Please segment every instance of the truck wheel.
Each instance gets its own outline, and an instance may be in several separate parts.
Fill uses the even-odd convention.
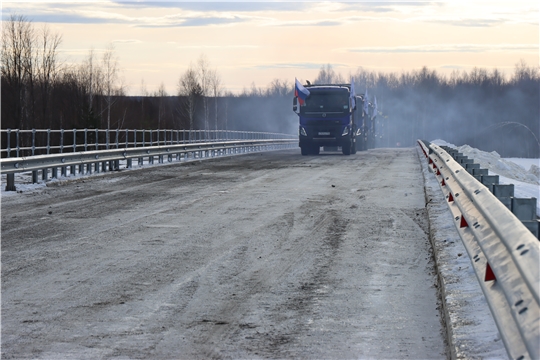
[[[356,139],[353,139],[351,150],[352,155],[353,154],[356,154],[357,150],[357,146]]]
[[[348,142],[342,145],[342,153],[345,155],[350,155],[351,153],[351,141],[349,140]]]
[[[306,146],[301,146],[301,155],[305,156],[309,155],[309,151],[307,150],[310,149]]]

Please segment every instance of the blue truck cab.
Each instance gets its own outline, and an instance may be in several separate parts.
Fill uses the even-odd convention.
[[[304,85],[309,91],[309,95],[301,102],[296,95],[293,100],[293,110],[299,117],[299,145],[302,155],[319,154],[320,147],[331,148],[341,147],[342,153],[348,155],[356,153],[356,138],[357,128],[355,121],[357,114],[354,98],[350,96],[351,84],[332,84],[330,85]]]

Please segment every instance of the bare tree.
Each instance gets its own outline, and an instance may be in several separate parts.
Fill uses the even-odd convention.
[[[111,119],[111,108],[114,103],[113,97],[116,91],[117,91],[116,87],[118,80],[118,61],[114,51],[114,46],[110,44],[103,55],[102,62],[103,79],[104,95],[104,99],[106,104],[107,118],[107,129],[109,130],[111,127],[110,121]],[[106,141],[108,145],[109,142],[109,134],[107,131],[107,136]]]
[[[214,99],[214,114],[215,118],[214,125],[215,130],[219,129],[218,128],[218,98],[221,94],[223,89],[222,88],[221,79],[216,69],[209,72],[209,80],[211,92]]]
[[[102,111],[96,112],[94,108],[95,98],[103,93],[103,73],[100,65],[97,59],[95,50],[92,47],[89,51],[87,56],[78,68],[78,74],[77,74],[79,86],[82,92],[81,97],[81,107],[85,121],[85,126],[99,127],[101,123]]]
[[[166,92],[164,83],[162,82],[159,87],[157,91],[155,92],[154,96],[157,97],[158,103],[158,131],[161,127],[161,123],[162,117],[165,113],[164,109],[164,105],[165,97],[167,96],[167,92]]]
[[[211,84],[211,71],[209,67],[209,62],[205,54],[201,54],[197,62],[197,70],[201,89],[203,98],[204,118],[204,129],[207,130],[209,129],[209,118],[208,97],[209,91]]]
[[[196,111],[196,107],[199,97],[203,96],[203,91],[199,81],[198,74],[191,63],[190,66],[186,71],[180,78],[178,84],[178,95],[182,103],[182,110],[187,116],[189,120],[190,131],[193,129],[195,115]]]
[[[58,48],[62,40],[62,36],[56,33],[51,33],[47,25],[44,25],[41,31],[41,61],[38,70],[38,79],[41,90],[42,104],[42,111],[43,121],[47,122],[48,112],[52,88],[56,82],[59,74],[58,61],[57,57],[58,53]],[[52,128],[52,118],[49,116],[48,127]]]
[[[342,75],[338,73],[336,73],[332,65],[331,64],[327,64],[322,66],[317,77],[314,81],[313,83],[318,84],[332,84],[343,83],[344,81]]]
[[[1,76],[2,74],[3,85],[7,85],[8,89],[4,88],[3,91],[10,91],[10,103],[13,104],[13,112],[12,116],[20,129],[24,129],[28,125],[28,115],[29,111],[28,107],[29,85],[32,81],[34,41],[35,39],[33,28],[27,18],[21,15],[11,15],[9,20],[2,27]]]
[[[146,85],[144,79],[141,79],[140,89],[141,101],[140,121],[140,128],[144,128],[145,111],[145,107],[144,105],[145,101],[145,97],[148,96],[148,93]]]
[[[267,87],[266,95],[269,96],[292,96],[292,90],[291,92],[292,87],[290,83],[286,80],[283,81],[277,78],[275,78],[270,84],[268,88]]]

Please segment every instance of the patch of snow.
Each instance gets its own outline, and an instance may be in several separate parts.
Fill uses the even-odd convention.
[[[533,184],[525,182],[521,182],[511,178],[509,178],[499,175],[499,184],[514,184],[514,196],[517,198],[533,198],[533,197],[537,199],[536,209],[536,213],[540,216],[540,186]]]
[[[441,139],[437,139],[430,142],[432,143],[439,146],[446,146],[454,148],[457,148],[457,146],[453,144],[447,142]]]
[[[540,199],[540,159],[530,158],[502,158],[496,151],[486,152],[472,147],[468,145],[456,146],[443,140],[438,139],[431,142],[440,146],[448,146],[456,149],[471,159],[476,163],[480,164],[481,168],[488,168],[490,175],[499,175],[499,182],[502,184],[514,184],[514,196],[520,198],[535,198]],[[537,214],[540,214],[540,202],[537,200]]]
[[[505,158],[505,160],[511,161],[521,166],[526,170],[530,172],[532,167],[537,168],[537,170],[540,166],[540,159],[532,158]]]
[[[472,159],[474,159],[474,162],[480,164],[481,168],[486,168],[493,174],[516,180],[522,182],[538,185],[540,185],[539,178],[533,173],[528,171],[522,164],[526,163],[503,158],[496,152],[486,152],[472,147],[468,145],[464,145],[456,148],[457,150]],[[532,161],[536,160],[537,163],[540,159],[531,159]]]

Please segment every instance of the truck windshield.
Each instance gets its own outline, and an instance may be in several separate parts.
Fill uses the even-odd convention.
[[[338,90],[336,91],[311,91],[310,95],[300,109],[305,113],[316,112],[348,112],[349,108],[349,92],[345,90]]]

